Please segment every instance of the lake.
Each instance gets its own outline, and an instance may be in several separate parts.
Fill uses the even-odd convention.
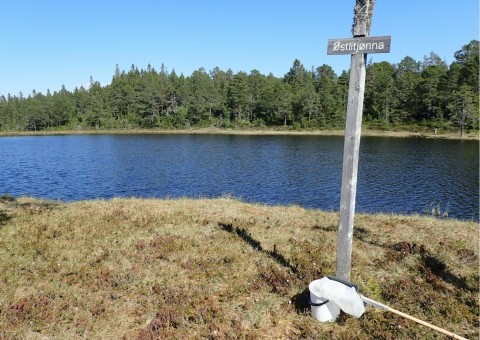
[[[308,208],[338,211],[339,207],[343,151],[343,137],[309,136],[180,135],[68,135],[62,136],[0,137],[0,194],[23,195],[56,200],[71,201],[100,198],[105,199],[116,197],[171,198],[182,197],[215,197],[230,195],[248,202],[257,202],[273,205],[298,205]],[[479,145],[477,141],[443,140],[410,138],[362,137],[358,178],[356,212],[420,214],[434,210],[445,211],[452,217],[463,219],[478,219],[479,193]]]

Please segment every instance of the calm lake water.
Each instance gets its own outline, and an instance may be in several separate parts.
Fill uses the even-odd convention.
[[[150,135],[76,135],[68,136],[0,137],[0,194],[25,195],[43,198],[71,201],[97,198],[128,197],[154,197],[158,198],[187,197],[217,197],[228,194],[250,202],[288,205],[295,204],[309,208],[338,211],[339,207],[343,149],[343,137],[303,136]],[[357,192],[356,212],[420,213],[435,208],[448,212],[450,217],[465,219],[478,219],[479,195],[479,142],[404,138],[362,137]]]

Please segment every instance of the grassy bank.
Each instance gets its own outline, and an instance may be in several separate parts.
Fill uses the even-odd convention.
[[[308,283],[317,278],[334,274],[336,240],[337,214],[293,207],[273,207],[243,203],[229,198],[162,200],[116,199],[109,201],[85,201],[67,204],[22,198],[2,197],[0,204],[0,339],[61,339],[86,338],[118,339],[191,338],[259,338],[392,339],[435,338],[440,334],[391,313],[369,307],[360,319],[342,314],[337,323],[320,323],[310,316],[305,300]],[[358,215],[355,228],[351,280],[360,286],[363,295],[468,338],[478,338],[479,321],[478,278],[478,223],[413,216]]]
[[[300,130],[296,131],[283,128],[263,128],[241,129],[203,128],[192,128],[190,129],[125,129],[103,130],[62,130],[40,131],[36,132],[32,131],[16,132],[0,132],[0,136],[23,136],[66,135],[89,134],[217,134],[240,135],[273,135],[328,136],[344,136],[344,130]],[[421,138],[451,139],[464,140],[479,140],[480,136],[478,132],[468,132],[462,138],[458,132],[441,132],[435,133],[431,130],[413,131],[394,130],[396,131],[379,130],[364,128],[362,131],[362,136],[372,136],[391,137],[406,138],[410,137]]]

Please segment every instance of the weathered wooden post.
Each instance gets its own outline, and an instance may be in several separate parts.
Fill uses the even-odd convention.
[[[337,241],[336,276],[341,279],[348,280],[350,275],[352,247],[354,214],[355,210],[358,164],[361,130],[366,71],[365,67],[367,55],[366,53],[356,53],[351,55],[350,75],[345,133],[343,165],[341,191],[340,212]],[[354,15],[354,21],[352,31],[354,37],[363,37],[369,35],[371,19],[375,0],[356,0]]]
[[[368,38],[375,0],[356,0],[356,4],[354,9],[353,38],[347,39],[329,39],[327,54],[351,54],[351,60],[345,135],[340,207],[340,213],[337,244],[336,277],[341,279],[348,280],[350,275],[353,231],[359,154],[366,70],[365,68],[367,53],[388,53],[390,49],[390,36]]]

